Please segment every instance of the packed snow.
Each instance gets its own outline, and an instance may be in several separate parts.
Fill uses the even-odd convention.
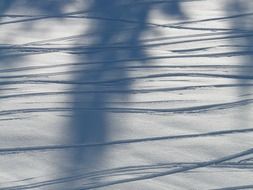
[[[109,190],[219,190],[253,189],[253,81],[253,1],[249,0],[66,0],[0,0],[0,166],[0,189],[7,190],[35,189],[58,190],[104,189]]]

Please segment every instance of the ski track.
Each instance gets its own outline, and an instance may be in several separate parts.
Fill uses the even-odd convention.
[[[130,114],[139,117],[149,116],[165,118],[182,117],[182,124],[179,124],[184,132],[177,135],[148,135],[142,138],[115,138],[121,140],[106,140],[102,142],[98,141],[91,143],[55,143],[34,144],[32,141],[30,146],[16,146],[18,140],[9,146],[0,141],[0,163],[6,159],[18,156],[37,157],[44,155],[78,150],[82,151],[102,147],[123,149],[128,145],[134,146],[133,153],[139,160],[137,148],[150,147],[157,143],[179,142],[179,151],[189,153],[188,149],[183,146],[187,143],[195,142],[200,144],[210,138],[220,141],[230,137],[225,143],[214,148],[214,150],[224,147],[224,154],[221,150],[216,158],[205,161],[187,161],[187,158],[179,158],[184,161],[171,162],[166,158],[158,163],[151,163],[153,159],[141,158],[148,161],[144,164],[123,166],[86,172],[84,168],[60,176],[58,174],[45,176],[36,175],[24,178],[21,173],[14,177],[6,171],[6,178],[12,179],[5,182],[0,180],[0,189],[9,190],[52,188],[58,185],[81,181],[81,187],[70,187],[77,190],[97,189],[108,187],[124,187],[124,184],[151,181],[157,178],[165,177],[169,179],[171,175],[179,176],[178,181],[181,173],[191,176],[197,173],[203,174],[201,168],[208,172],[214,169],[229,172],[222,177],[232,175],[238,171],[242,173],[252,172],[252,159],[253,150],[249,142],[242,145],[230,140],[239,138],[249,140],[253,135],[251,111],[253,100],[253,66],[249,62],[253,56],[252,36],[253,37],[252,27],[236,27],[239,21],[252,20],[253,13],[250,7],[248,11],[231,13],[224,9],[222,14],[216,15],[208,11],[206,15],[199,16],[188,14],[193,10],[187,11],[186,16],[171,15],[172,20],[139,20],[127,15],[116,17],[109,14],[100,16],[96,11],[85,9],[74,11],[68,11],[57,14],[29,13],[0,12],[0,27],[7,39],[11,38],[4,29],[20,26],[21,33],[16,35],[18,39],[22,34],[22,28],[31,25],[31,34],[34,27],[41,26],[43,22],[55,22],[59,25],[65,22],[72,27],[71,23],[99,23],[103,25],[122,27],[121,33],[130,33],[141,27],[154,32],[151,36],[140,38],[134,43],[130,40],[117,40],[108,35],[109,40],[103,39],[97,39],[103,42],[92,45],[86,40],[101,35],[100,31],[70,32],[65,35],[52,35],[48,37],[31,39],[25,36],[21,43],[15,40],[3,40],[0,44],[0,128],[3,138],[6,128],[16,128],[23,122],[39,122],[47,120],[42,114],[47,114],[54,117],[62,116],[66,120],[65,114],[70,114],[89,112],[108,114],[119,117]],[[222,117],[226,119],[235,115],[234,121],[240,117],[242,121],[238,121],[240,127],[231,126],[236,123],[230,122],[231,128],[222,129],[223,123],[219,121],[220,128],[207,128],[200,133],[193,132],[189,129],[184,129],[184,118],[188,118]],[[152,6],[167,6],[177,1],[171,0],[159,0],[149,1],[141,0],[137,2],[125,1],[118,3],[116,8],[128,10]],[[253,184],[243,182],[239,184],[223,185],[211,184],[209,190],[222,190],[253,189]],[[205,4],[209,0],[179,0],[187,8],[193,6]],[[89,96],[102,99],[101,107],[95,103],[89,104]],[[123,98],[114,100],[116,96],[129,96],[137,99]],[[75,60],[65,61],[66,57],[75,57]],[[234,143],[243,149],[238,150],[233,147]],[[8,132],[6,140],[14,138]],[[175,129],[170,123],[167,131]],[[139,53],[139,49],[143,52],[136,56],[133,52]],[[35,131],[33,126],[26,126],[31,130]],[[47,162],[46,158],[41,158],[42,162]],[[199,146],[193,143],[192,148]],[[37,57],[38,62],[31,59]],[[97,59],[93,57],[99,56],[103,57]],[[83,97],[80,102],[77,97]],[[66,96],[72,100],[65,100]],[[53,60],[48,61],[51,55]],[[17,132],[17,136],[23,133]],[[228,179],[233,180],[234,176]],[[59,59],[64,61],[54,61]]]
[[[253,149],[249,149],[235,154],[233,154],[219,158],[204,162],[194,163],[184,163],[164,164],[156,166],[155,165],[155,169],[163,167],[167,170],[160,172],[153,172],[146,174],[145,172],[137,173],[140,176],[120,180],[116,180],[107,182],[101,182],[98,184],[85,184],[86,187],[79,189],[87,189],[102,188],[108,186],[136,181],[151,179],[158,177],[171,175],[179,173],[187,172],[201,168],[208,167],[218,167],[223,165],[222,163],[251,154],[253,153]],[[46,186],[57,183],[64,183],[70,181],[98,177],[102,178],[104,174],[106,177],[110,177],[112,171],[112,175],[121,175],[123,169],[123,176],[126,169],[127,174],[129,170],[132,171],[146,169],[153,169],[154,166],[149,167],[145,166],[143,167],[130,167],[122,168],[114,169],[107,171],[102,171],[90,173],[83,175],[73,176],[65,178],[56,179],[48,181],[41,182],[18,186],[8,187],[3,188],[10,190],[19,189],[29,189]],[[172,167],[172,169],[168,170],[166,169]],[[132,172],[129,174],[137,174]],[[233,167],[234,164],[229,164]],[[240,187],[245,187],[244,185]]]
[[[5,148],[1,148],[0,151],[0,155],[11,154],[25,153],[28,152],[45,151],[60,150],[64,149],[83,148],[101,146],[106,146],[126,144],[139,143],[151,142],[160,141],[167,140],[165,141],[174,140],[189,139],[193,138],[212,137],[219,137],[225,135],[235,135],[243,133],[249,133],[253,132],[253,128],[249,128],[247,129],[230,130],[222,131],[215,131],[206,133],[198,134],[177,135],[173,136],[152,137],[148,138],[138,139],[120,140],[111,142],[99,143],[89,144],[85,144],[65,145],[57,145],[47,146],[29,147],[25,147]]]

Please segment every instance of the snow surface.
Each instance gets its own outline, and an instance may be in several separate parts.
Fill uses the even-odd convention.
[[[0,0],[0,189],[8,190],[33,189],[58,190],[97,189],[120,190],[220,190],[253,189],[253,119],[252,115],[253,91],[253,23],[253,1],[249,0],[68,0]]]

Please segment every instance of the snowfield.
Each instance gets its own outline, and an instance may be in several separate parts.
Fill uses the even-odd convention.
[[[224,190],[253,189],[253,21],[253,1],[249,0],[68,0],[0,0],[0,166],[0,189],[7,190],[35,189],[52,190],[78,190],[95,189],[118,190]]]

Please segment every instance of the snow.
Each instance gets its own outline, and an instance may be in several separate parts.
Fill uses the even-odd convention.
[[[152,190],[211,190],[253,189],[252,157],[253,151],[252,104],[253,80],[252,16],[253,2],[246,0],[87,0],[61,1],[4,0],[0,2],[0,60],[0,189],[54,189],[58,190],[96,189],[125,190],[129,189]]]

